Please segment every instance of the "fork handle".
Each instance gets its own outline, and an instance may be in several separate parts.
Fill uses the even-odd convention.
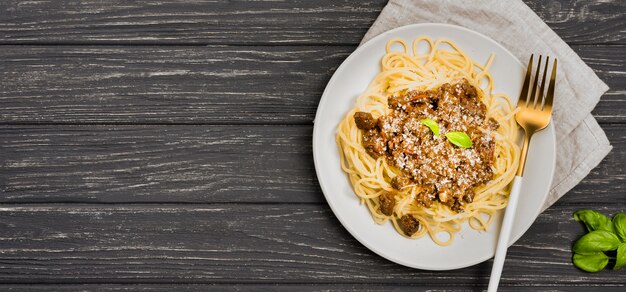
[[[510,193],[507,207],[500,231],[498,242],[494,259],[488,288],[488,292],[496,292],[498,287],[501,275],[511,233],[520,193],[522,177],[517,175],[514,179],[512,188]]]

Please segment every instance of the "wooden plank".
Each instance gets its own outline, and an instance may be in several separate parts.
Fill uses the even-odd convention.
[[[310,124],[313,120],[319,99],[332,73],[355,47],[113,47],[82,47],[50,46],[36,47],[5,46],[0,64],[4,69],[0,71],[0,123],[95,123],[118,124],[141,123],[230,124]],[[594,112],[601,122],[626,122],[626,46],[580,46],[575,49],[611,87]]]
[[[320,190],[315,179],[311,148],[312,126],[96,126],[31,126],[19,127],[5,126],[0,131],[1,158],[0,181],[2,192],[0,201],[11,202],[204,202],[320,202]]]
[[[609,43],[624,44],[626,40],[626,34],[624,34],[626,27],[626,23],[622,12],[617,12],[626,10],[626,3],[622,1],[579,1],[573,0],[541,1],[533,1],[523,0],[526,4],[564,40],[570,45],[579,43],[592,44]],[[604,18],[604,20],[599,20],[599,18]]]
[[[599,166],[592,170],[589,175],[563,197],[558,201],[563,204],[582,204],[580,205],[592,204],[597,199],[598,205],[604,205],[616,203],[626,203],[626,199],[624,195],[626,187],[626,172],[624,168],[624,161],[626,161],[626,125],[602,125],[603,129],[607,135],[613,147],[612,151],[604,159]]]
[[[3,122],[78,123],[310,123],[313,118],[320,96],[333,71],[347,56],[353,47],[174,47],[27,47],[11,46],[4,48],[2,62],[4,69],[0,73],[0,117]]]
[[[600,123],[606,123],[617,122],[622,123],[626,122],[626,46],[616,46],[612,49],[606,48],[606,49],[599,46],[573,46],[574,51],[583,59],[587,65],[591,67],[594,71],[610,88],[602,97],[599,103],[593,111],[593,113]]]
[[[59,125],[55,126],[0,126],[0,203],[73,202],[94,203],[182,202],[193,203],[235,203],[239,202],[274,203],[325,203],[317,182],[312,159],[311,126],[92,126],[76,126]],[[626,158],[626,124],[605,125],[605,130],[614,146],[612,153],[578,186],[562,199],[563,203],[604,205],[623,200],[625,181],[623,162]]]
[[[306,283],[347,284],[369,282],[383,284],[431,284],[435,286],[481,286],[487,284],[491,263],[488,262],[464,269],[444,272],[432,272],[407,268],[392,263],[372,253],[353,239],[339,223],[326,205],[216,204],[212,205],[137,205],[133,206],[111,205],[1,206],[0,214],[0,283],[57,283],[64,284],[87,283],[224,283]],[[619,273],[609,270],[591,274],[580,271],[571,264],[571,243],[583,234],[584,226],[572,219],[572,213],[583,206],[558,206],[543,213],[523,238],[510,249],[502,278],[503,286],[551,286],[580,284],[589,285],[626,285]],[[622,203],[595,208],[606,213],[622,212],[626,206]]]
[[[277,44],[292,43],[296,44],[343,43],[356,44],[375,20],[386,1],[374,0],[357,2],[324,0],[320,1],[168,1],[135,1],[121,5],[113,5],[96,0],[84,0],[77,2],[49,3],[34,1],[12,1],[1,6],[10,12],[0,15],[0,43],[19,44],[54,43],[82,43],[161,44]]]
[[[385,4],[386,0],[350,1],[334,1],[330,0],[310,1],[183,1],[164,0],[156,2],[144,0],[115,5],[97,0],[75,1],[3,1],[0,6],[0,43],[9,44],[173,44],[293,44],[357,44],[376,18]],[[569,44],[612,43],[626,43],[622,13],[625,7],[622,0],[597,0],[583,1],[561,0],[556,1],[526,0],[527,4],[559,35]]]
[[[29,284],[18,284],[0,285],[0,289],[4,291],[93,291],[206,291],[287,291],[318,292],[340,291],[344,292],[393,291],[412,291],[417,292],[422,291],[426,292],[449,291],[453,289],[457,291],[476,291],[481,288],[486,290],[486,286],[478,286],[469,284],[456,286],[448,285],[441,285],[435,286],[423,283],[403,285],[391,284],[364,283],[354,284],[289,284],[240,284],[235,284],[73,284],[54,285],[48,284],[33,285]],[[503,292],[512,291],[527,291],[531,289],[535,291],[558,291],[583,292],[600,291],[604,292],[623,291],[624,287],[619,287],[599,284],[595,285],[571,285],[561,284],[557,286],[510,286],[500,285],[499,291]]]

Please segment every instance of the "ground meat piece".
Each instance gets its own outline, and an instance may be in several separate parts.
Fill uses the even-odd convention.
[[[470,116],[477,116],[481,121],[485,119],[487,109],[484,103],[483,103],[477,99],[463,98],[461,98],[460,101],[461,107],[462,105],[461,112],[464,114]]]
[[[407,99],[414,103],[429,103],[430,101],[431,95],[427,92],[414,91],[410,91],[407,95]]]
[[[378,120],[378,127],[380,130],[380,135],[386,139],[390,139],[402,131],[404,121],[402,119],[398,119],[391,115],[387,115],[385,116],[381,116]]]
[[[473,140],[477,139],[481,137],[482,137],[482,131],[475,127],[469,127],[467,131],[466,132],[472,139]]]
[[[431,98],[430,102],[431,108],[432,108],[434,112],[435,111],[438,109],[438,104],[439,100],[436,98]]]
[[[407,106],[410,106],[406,95],[393,95],[395,96],[390,96],[388,99],[388,107],[391,109],[407,109]]]
[[[429,141],[433,139],[434,139],[434,134],[428,127],[424,125],[421,125],[415,129],[411,132],[417,139],[423,143],[425,141]]]
[[[436,192],[435,187],[431,185],[423,185],[420,192],[418,193],[416,197],[416,201],[423,206],[429,209],[432,204],[434,196],[435,198]]]
[[[486,139],[486,134],[482,134],[473,140],[474,146],[473,146],[477,152],[479,157],[483,163],[477,168],[479,171],[476,172],[476,179],[474,182],[474,186],[477,186],[492,179],[493,177],[493,171],[491,167],[495,158],[495,140],[491,139]]]
[[[429,98],[428,102],[424,103],[419,103],[414,105],[409,113],[409,116],[413,118],[417,118],[419,120],[430,117],[436,115],[434,110],[433,109]]]
[[[365,132],[363,136],[363,146],[366,150],[368,154],[374,158],[376,158],[384,154],[385,148],[385,144],[384,140],[377,131],[372,129]]]
[[[495,146],[495,142],[490,142],[486,143],[483,143],[487,145],[483,146],[486,148],[484,152],[483,151],[484,154],[482,158],[485,161],[492,162],[494,159]]]
[[[450,83],[445,83],[441,85],[438,90],[438,95],[440,95],[447,92],[448,93],[452,94],[453,93],[453,89]]]
[[[397,152],[399,151],[396,149],[396,145],[400,145],[400,140],[398,137],[394,137],[388,140],[387,141],[387,149],[394,149],[391,152],[392,156],[394,151]],[[389,151],[388,152],[389,154]]]
[[[410,215],[405,215],[400,218],[398,222],[400,226],[400,227],[407,236],[411,236],[412,235],[419,230],[420,225],[419,221],[412,216]]]
[[[417,203],[427,208],[430,208],[432,204],[432,199],[424,194],[419,194],[416,198]]]
[[[451,120],[447,118],[458,116],[459,110],[457,105],[460,103],[460,96],[455,94],[455,90],[453,88],[449,83],[444,83],[438,90],[436,98],[439,100],[438,105],[439,117],[446,117],[445,121],[446,120]]]
[[[364,130],[368,130],[373,128],[376,126],[377,120],[373,118],[373,117],[370,113],[364,112],[355,112],[354,117],[357,128]]]
[[[453,211],[458,213],[462,211],[461,205],[459,201],[458,200],[454,200],[454,202],[451,207],[450,207]]]
[[[452,186],[449,182],[448,184],[443,184],[438,186],[437,191],[437,196],[440,202],[445,203],[452,202],[449,200],[453,197],[452,190]]]
[[[390,192],[385,192],[378,197],[379,201],[379,207],[381,212],[385,215],[389,216],[393,214],[393,210],[395,206],[396,201],[395,200],[394,194]]]
[[[500,126],[498,122],[493,118],[489,118],[486,122],[487,126],[486,124],[487,129],[489,129],[493,131],[496,131]]]
[[[494,159],[495,149],[495,141],[484,134],[479,134],[473,142],[475,146],[474,146],[478,153],[480,157],[483,161],[491,163]]]
[[[463,200],[468,203],[472,203],[473,201],[473,194],[468,193],[463,196]]]
[[[411,180],[408,178],[404,176],[395,176],[391,181],[391,186],[395,189],[400,190],[404,187],[410,184],[411,184]]]
[[[493,170],[489,167],[485,167],[482,172],[479,173],[481,174],[478,174],[473,186],[475,187],[487,182],[493,178]]]
[[[457,87],[460,84],[461,88],[461,94],[465,95],[467,98],[471,98],[472,99],[478,97],[476,88],[470,84],[469,83],[466,79],[462,79],[460,83],[459,83],[457,83]]]

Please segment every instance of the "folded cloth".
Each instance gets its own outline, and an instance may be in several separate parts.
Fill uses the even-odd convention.
[[[556,96],[553,111],[553,122],[556,130],[557,148],[556,168],[550,193],[543,206],[545,210],[576,185],[609,153],[612,148],[604,132],[590,113],[608,87],[555,32],[550,29],[533,11],[520,0],[505,1],[493,0],[476,1],[472,0],[390,0],[363,39],[361,44],[377,35],[394,28],[415,23],[446,23],[462,26],[484,34],[500,43],[524,63],[532,53],[558,57],[559,73],[557,77]]]

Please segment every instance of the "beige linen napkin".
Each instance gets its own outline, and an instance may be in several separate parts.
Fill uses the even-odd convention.
[[[489,0],[478,1],[472,0],[390,0],[373,25],[363,38],[362,43],[381,33],[397,27],[417,23],[447,23],[462,26],[484,34],[499,42],[524,63],[529,59],[531,53],[555,56],[559,61],[559,72],[557,79],[555,105],[553,115],[557,141],[557,163],[552,187],[542,209],[546,209],[577,184],[609,153],[612,148],[604,132],[590,113],[608,87],[596,75],[557,34],[553,31],[527,6],[520,0],[507,1]]]

